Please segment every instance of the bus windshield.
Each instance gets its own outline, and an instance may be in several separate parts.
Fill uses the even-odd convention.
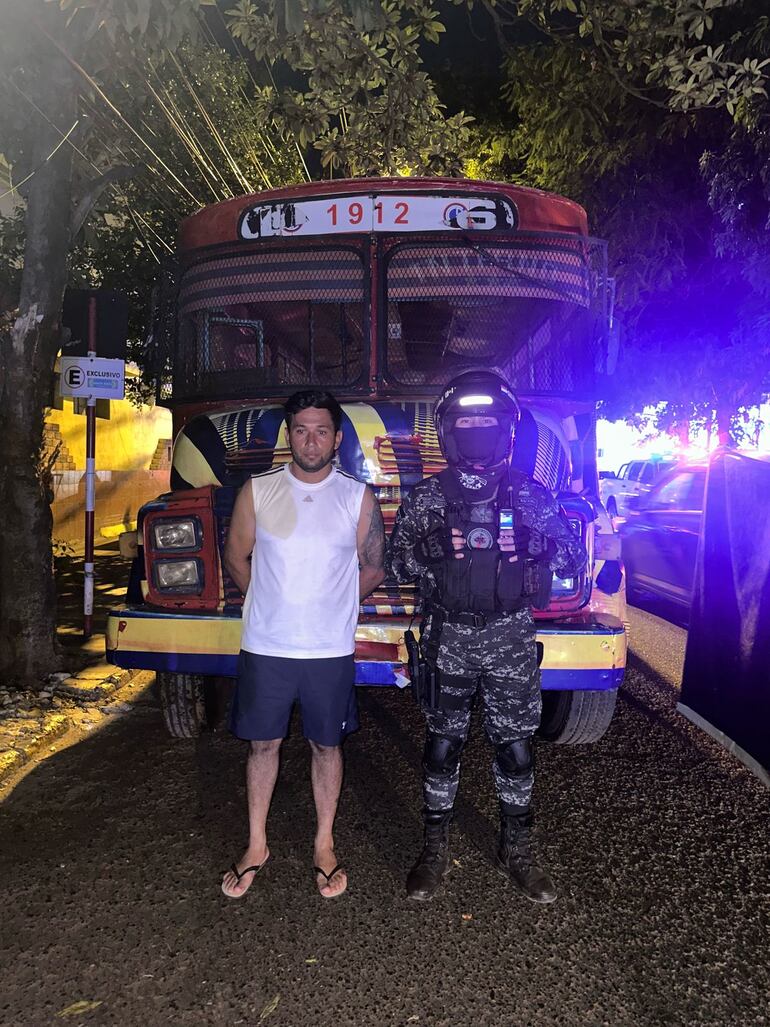
[[[463,242],[453,246],[431,241],[395,245],[386,259],[387,324],[383,324],[385,366],[388,379],[403,386],[438,385],[468,366],[500,367],[515,388],[543,392],[574,392],[593,372],[592,346],[596,332],[596,315],[592,308],[592,280],[590,260],[585,240],[564,238],[558,248],[551,239],[521,237],[509,243]]]
[[[227,398],[270,389],[317,385],[328,387],[356,387],[365,369],[364,352],[368,353],[365,298],[367,294],[363,259],[355,249],[308,249],[293,247],[265,249],[233,258],[222,257],[193,265],[181,278],[179,309],[179,342],[173,393],[196,394]]]
[[[577,230],[532,231],[515,224],[519,212],[509,202],[488,230],[447,231],[446,221],[434,231],[396,231],[398,219],[382,233],[323,234],[341,226],[327,223],[315,238],[297,238],[299,214],[317,202],[246,207],[238,242],[217,240],[183,251],[173,290],[173,312],[160,333],[161,401],[220,400],[276,396],[307,386],[327,387],[344,396],[430,393],[464,367],[480,365],[502,369],[515,389],[527,393],[588,395],[595,372],[600,371],[606,322],[606,254],[602,243]],[[353,200],[348,207],[357,211],[364,204]],[[327,214],[338,206],[322,201]]]

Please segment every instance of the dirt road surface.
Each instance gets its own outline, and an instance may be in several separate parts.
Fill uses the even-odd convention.
[[[612,729],[592,747],[538,747],[538,835],[543,859],[561,890],[555,905],[540,908],[519,897],[490,865],[497,824],[488,750],[477,719],[466,756],[453,836],[453,865],[444,890],[428,905],[407,902],[402,882],[420,844],[418,771],[422,745],[420,717],[407,694],[369,688],[360,695],[363,728],[346,744],[347,771],[337,831],[337,850],[350,875],[349,893],[335,901],[318,897],[311,872],[313,818],[306,747],[295,727],[285,751],[270,821],[271,867],[241,901],[229,901],[220,893],[221,872],[239,855],[245,838],[244,746],[221,731],[187,743],[167,738],[152,694],[118,706],[97,728],[28,771],[0,806],[1,977],[0,1024],[17,1027],[65,1023],[122,1027],[408,1027],[645,1027],[651,1025],[758,1027],[770,1023],[768,945],[768,792],[745,768],[675,712],[674,684],[682,630],[638,622],[637,645]]]

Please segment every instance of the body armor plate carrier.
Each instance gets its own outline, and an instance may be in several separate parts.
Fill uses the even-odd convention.
[[[518,472],[510,470],[499,486],[494,521],[490,524],[472,520],[472,509],[454,475],[447,469],[437,476],[446,500],[446,528],[459,528],[465,537],[467,547],[463,560],[449,557],[435,568],[442,608],[448,613],[466,613],[481,614],[487,617],[512,613],[526,606],[547,607],[551,592],[552,573],[546,562],[533,556],[512,562],[498,549],[497,540],[499,529],[498,508],[505,506],[513,511],[514,523],[521,523],[521,513],[514,501],[516,490],[513,485]],[[545,552],[545,541],[533,531],[529,552]]]

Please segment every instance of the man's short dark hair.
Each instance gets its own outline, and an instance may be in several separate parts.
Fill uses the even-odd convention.
[[[325,409],[329,411],[333,422],[335,433],[341,430],[343,412],[339,403],[330,392],[319,390],[301,390],[290,396],[284,406],[284,410],[287,427],[291,429],[291,420],[293,415],[308,408]]]

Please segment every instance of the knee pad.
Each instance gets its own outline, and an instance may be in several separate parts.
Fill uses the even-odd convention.
[[[426,771],[441,776],[451,776],[457,768],[464,743],[463,739],[450,738],[436,734],[429,733],[427,737],[423,757],[423,766]]]
[[[534,743],[532,738],[525,738],[502,743],[496,747],[496,758],[498,766],[503,773],[511,777],[523,777],[532,772],[534,765]]]

